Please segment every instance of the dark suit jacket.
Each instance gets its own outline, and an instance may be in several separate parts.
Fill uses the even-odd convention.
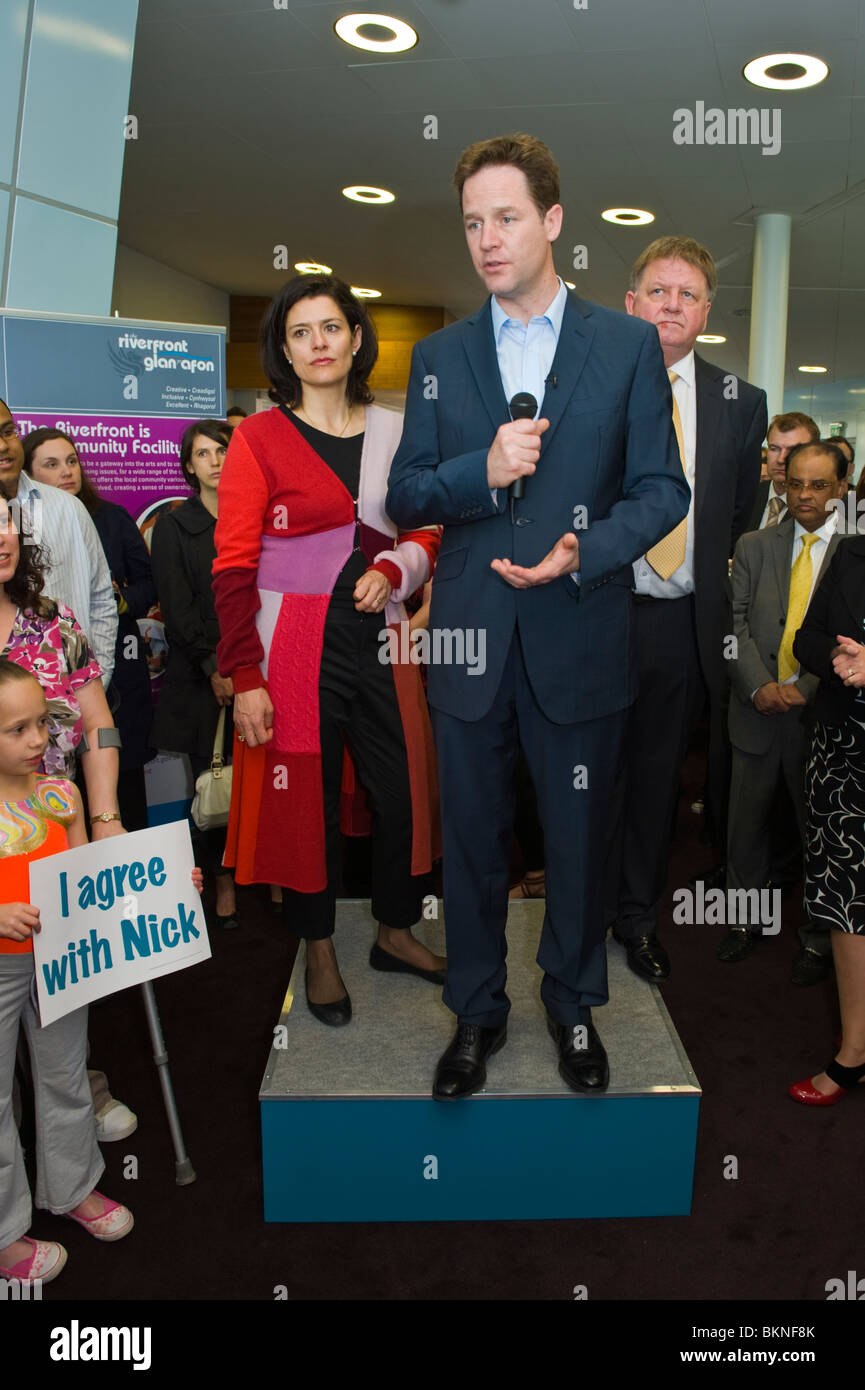
[[[155,713],[149,741],[156,748],[210,760],[220,711],[209,678],[217,669],[216,650],[220,635],[212,587],[212,568],[215,557],[215,520],[195,495],[174,510],[161,514],[153,528],[151,558],[168,647],[165,674]],[[225,748],[231,750],[231,710],[227,711]]]
[[[733,631],[728,565],[729,555],[746,527],[759,480],[761,449],[767,426],[767,409],[765,391],[736,378],[736,397],[727,399],[729,375],[695,354],[697,418],[694,520],[694,583],[697,637],[701,666],[713,703],[721,701],[726,691],[729,664],[724,655],[725,638]]]
[[[744,531],[751,531],[759,528],[768,497],[771,484],[768,479],[760,481]],[[781,515],[781,520],[785,519],[789,514],[786,508]]]
[[[542,438],[540,459],[511,525],[506,490],[500,489],[494,503],[487,481],[487,454],[498,427],[509,419],[496,356],[489,299],[478,313],[433,335],[414,347],[402,440],[391,469],[386,511],[401,528],[441,522],[445,528],[432,588],[431,629],[478,628],[486,633],[486,671],[472,676],[467,666],[439,664],[429,667],[428,693],[431,706],[468,721],[480,719],[491,707],[516,626],[533,691],[546,716],[559,724],[591,719],[625,708],[635,697],[635,678],[630,653],[631,563],[683,519],[690,499],[672,426],[672,402],[656,329],[643,321],[569,296],[541,413],[551,423]],[[532,589],[515,590],[490,568],[492,558],[507,557],[524,567],[538,563],[564,533],[573,529],[580,541],[580,584],[569,575]]]
[[[833,670],[831,654],[840,635],[858,642],[865,641],[865,537],[857,535],[842,539],[814,594],[803,625],[794,641],[794,653],[801,664],[821,679],[814,704],[814,717],[824,724],[839,725],[852,713],[857,719],[865,719],[865,700],[857,698],[857,690],[846,686]]]
[[[103,500],[92,516],[113,578],[127,604],[126,612],[119,614],[114,670],[108,693],[109,703],[122,739],[119,761],[120,770],[142,766],[154,753],[148,742],[148,734],[153,712],[150,677],[143,644],[136,620],[145,616],[157,598],[148,549],[135,522],[123,506]]]
[[[732,744],[753,755],[765,752],[773,742],[779,722],[802,721],[805,707],[777,716],[764,716],[754,707],[751,695],[759,687],[778,679],[778,653],[787,617],[795,525],[791,516],[776,526],[744,534],[737,544],[732,570],[734,630],[737,641],[737,657],[729,662],[733,688],[729,712],[729,730]],[[843,534],[843,517],[839,516],[839,529],[831,539],[824,553],[820,573],[825,574]],[[818,676],[802,672],[798,682],[799,690],[812,703],[818,689]],[[819,590],[814,589],[813,604]]]

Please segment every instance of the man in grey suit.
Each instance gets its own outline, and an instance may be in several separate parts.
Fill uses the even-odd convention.
[[[786,460],[786,497],[790,515],[778,525],[742,535],[736,547],[731,574],[736,651],[731,662],[732,691],[729,710],[729,729],[733,755],[728,830],[727,888],[732,889],[763,889],[769,877],[769,826],[771,807],[780,779],[786,783],[794,809],[799,839],[805,840],[804,768],[808,731],[805,716],[817,690],[818,678],[800,671],[791,647],[820,577],[846,529],[839,501],[846,493],[847,460],[835,444],[818,442],[802,444],[791,451]],[[799,932],[801,948],[793,966],[793,983],[811,984],[826,976],[832,955],[827,933],[803,927]],[[759,938],[760,924],[732,925],[718,948],[718,958],[729,963],[743,960]]]

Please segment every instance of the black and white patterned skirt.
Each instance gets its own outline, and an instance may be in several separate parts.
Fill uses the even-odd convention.
[[[807,802],[807,823],[805,903],[814,926],[865,935],[865,720],[848,717],[842,725],[815,724],[805,771],[805,790]]]

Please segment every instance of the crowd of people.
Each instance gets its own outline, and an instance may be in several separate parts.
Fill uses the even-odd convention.
[[[180,466],[192,495],[158,519],[149,551],[129,513],[97,494],[70,434],[39,428],[22,440],[8,406],[0,404],[0,1276],[48,1280],[65,1264],[63,1247],[26,1236],[32,1215],[12,1097],[19,1028],[27,1035],[37,1104],[38,1206],[71,1217],[100,1240],[118,1240],[132,1228],[131,1212],[98,1193],[99,1141],[127,1136],[136,1119],[87,1065],[86,1009],[41,1030],[30,990],[39,910],[29,904],[29,859],[147,825],[144,766],[155,749],[188,755],[195,777],[207,769],[220,738],[233,775],[228,825],[195,834],[201,870],[212,882],[218,928],[241,925],[236,885],[269,884],[274,911],[305,944],[306,1004],[323,1025],[348,1025],[352,1002],[333,945],[342,833],[371,835],[372,968],[441,985],[457,1029],[435,1072],[433,1097],[453,1101],[482,1087],[489,1058],[506,1044],[506,924],[508,897],[544,898],[541,994],[561,1076],[574,1091],[603,1092],[610,1069],[591,1011],[606,1002],[606,934],[620,942],[633,973],[655,984],[670,978],[671,958],[658,936],[682,769],[701,712],[709,728],[704,804],[721,860],[708,879],[741,907],[805,875],[805,907],[791,979],[806,987],[836,971],[842,1029],[829,1065],[789,1090],[804,1105],[833,1105],[865,1076],[865,572],[865,542],[849,524],[850,441],[824,438],[806,414],[767,415],[765,392],[708,364],[695,350],[718,287],[711,253],[687,236],[660,237],[634,263],[622,315],[569,295],[551,261],[562,218],[555,161],[541,142],[515,135],[465,150],[455,176],[471,260],[490,294],[482,311],[415,346],[404,417],[375,405],[368,382],[378,354],[374,324],[347,285],[333,275],[296,276],[275,295],[261,326],[261,354],[273,408],[192,422],[180,442]],[[412,630],[484,630],[485,667],[399,659],[387,635],[410,625]],[[430,869],[442,861],[447,960],[413,935]],[[137,624],[158,602],[169,654],[156,710]],[[729,916],[716,956],[727,965],[746,960],[768,924],[742,912]],[[525,866],[518,883],[508,876],[514,828]],[[534,411],[512,420],[508,402],[528,391]]]

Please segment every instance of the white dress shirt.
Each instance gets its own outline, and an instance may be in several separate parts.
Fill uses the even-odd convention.
[[[779,493],[775,490],[774,483],[770,483],[767,498],[757,530],[763,529],[767,526],[769,515],[769,508],[772,498],[779,498],[783,504],[778,516],[779,523],[785,519],[788,513],[786,495],[786,491]]]
[[[83,504],[75,497],[56,487],[38,485],[22,470],[18,481],[17,498],[24,526],[45,549],[47,563],[45,569],[44,594],[69,607],[89,642],[102,672],[103,685],[107,687],[113,673],[118,619],[111,578],[105,554],[94,524]]]
[[[670,385],[680,414],[685,460],[685,473],[692,492],[687,517],[685,555],[682,565],[665,581],[653,570],[645,555],[633,563],[635,593],[657,598],[678,598],[694,592],[694,521],[696,442],[696,390],[694,354],[693,350],[669,369],[677,374],[678,379]]]

